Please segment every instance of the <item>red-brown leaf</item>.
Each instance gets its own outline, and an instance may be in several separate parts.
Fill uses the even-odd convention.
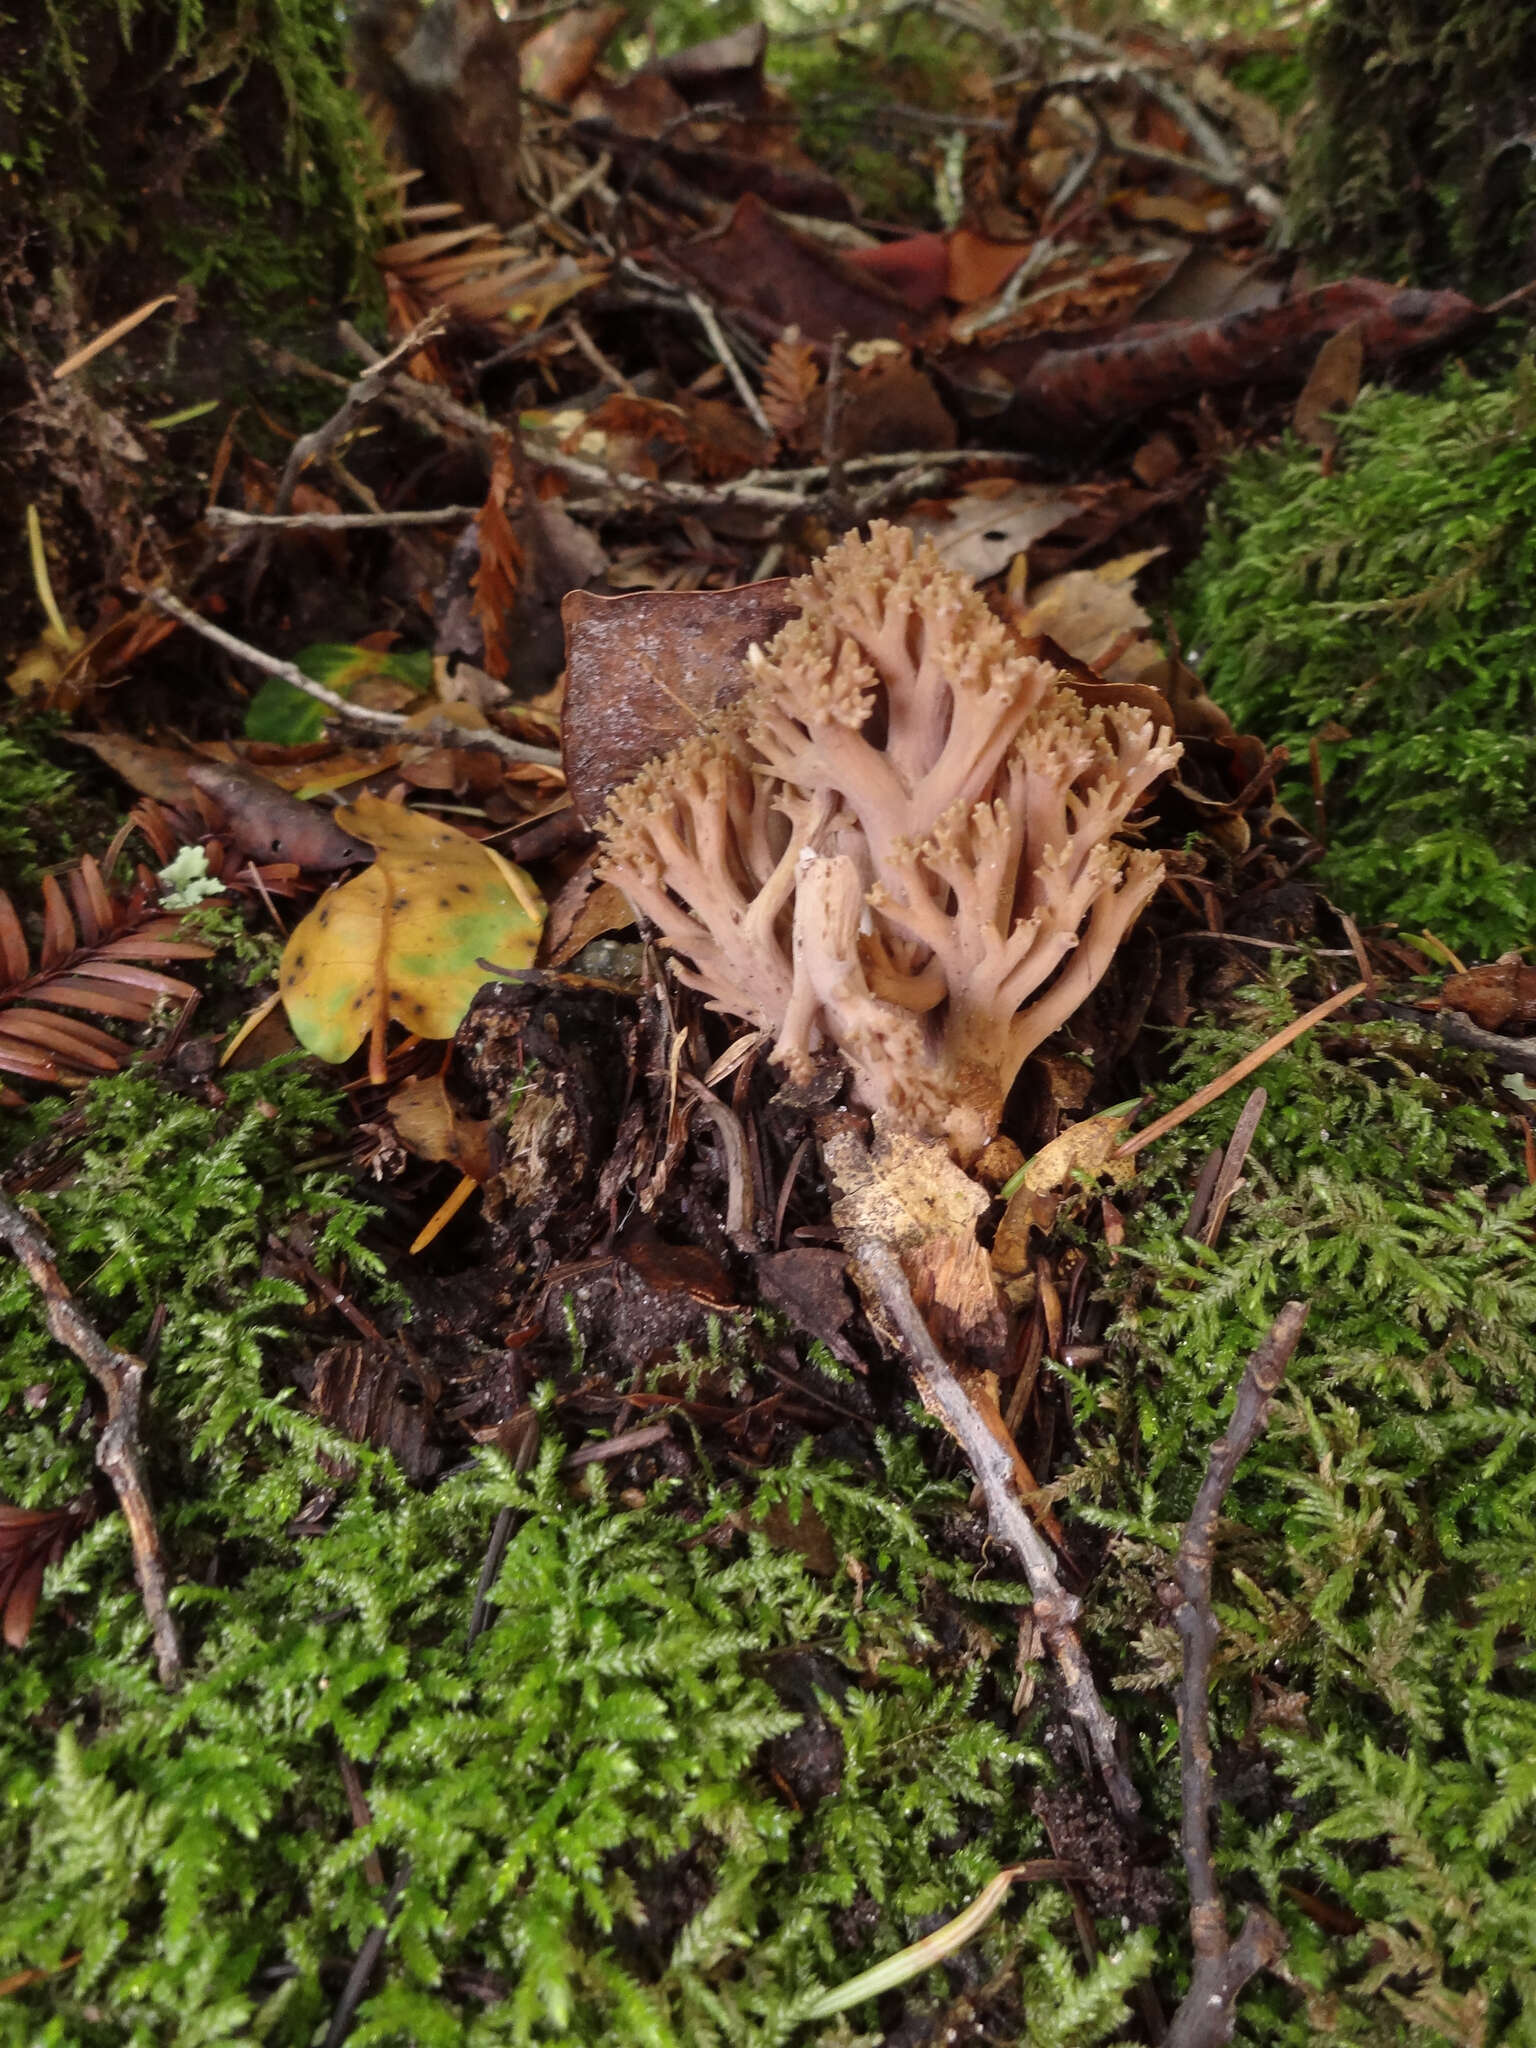
[[[146,991],[153,996],[185,1001],[196,993],[193,985],[174,977],[157,973],[151,969],[104,957],[99,952],[84,964],[92,978]]]
[[[43,878],[44,932],[41,959],[42,970],[46,971],[58,966],[77,949],[78,941],[74,923],[64,893],[55,877],[48,875]]]
[[[121,1063],[126,1048],[106,1033],[73,1017],[55,1015],[47,1011],[18,1006],[4,1011],[1,1022],[7,1035],[45,1048],[49,1052],[104,1072],[114,1072]]]
[[[30,969],[30,959],[24,931],[10,897],[0,890],[0,963],[4,969],[7,983],[16,983],[26,979]]]
[[[96,915],[96,906],[85,882],[81,867],[70,871],[67,878],[69,894],[73,902],[74,913],[85,946],[95,946],[103,936],[104,928]]]
[[[147,1020],[154,1008],[154,998],[142,992],[129,992],[102,982],[93,981],[83,974],[72,973],[46,983],[35,991],[39,997],[70,1009],[77,1009],[138,1024]]]
[[[499,680],[506,676],[510,660],[510,630],[524,554],[507,512],[507,499],[515,491],[515,472],[510,441],[497,441],[488,495],[477,519],[480,556],[472,587],[475,613],[484,639],[486,673]]]
[[[26,1562],[10,1579],[3,1617],[4,1641],[13,1650],[21,1650],[27,1643],[43,1584],[47,1565],[46,1556],[39,1556]]]
[[[45,1082],[58,1082],[63,1078],[54,1062],[20,1041],[7,1038],[0,1027],[0,1070],[24,1079]]]

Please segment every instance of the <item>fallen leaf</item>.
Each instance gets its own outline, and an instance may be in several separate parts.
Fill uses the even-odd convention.
[[[406,1082],[390,1096],[387,1106],[399,1137],[409,1150],[430,1161],[450,1163],[479,1183],[489,1179],[492,1169],[489,1141],[490,1121],[470,1118],[452,1098],[441,1075],[434,1074]]]
[[[330,871],[369,859],[370,847],[338,827],[332,815],[290,794],[256,772],[234,763],[191,762],[185,772],[189,783],[212,798],[223,812],[240,851],[257,861],[291,861],[302,869]]]
[[[479,988],[490,978],[480,959],[511,970],[532,963],[542,924],[542,904],[526,876],[466,834],[425,815],[366,796],[336,814],[337,823],[377,847],[377,862],[362,874],[327,893],[293,933],[284,954],[278,983],[295,1034],[308,1051],[333,1064],[344,1062],[371,1033],[370,1073],[382,1082],[385,1027],[390,1018],[425,1038],[451,1038]]]
[[[1136,571],[1161,550],[1151,550],[1093,569],[1072,570],[1041,585],[1023,610],[1015,614],[1015,624],[1022,635],[1046,635],[1109,681],[1134,680],[1142,670],[1162,661],[1161,651],[1143,637],[1152,620],[1135,599],[1131,587]]]
[[[914,317],[904,296],[840,253],[787,226],[755,193],[741,199],[724,231],[671,245],[666,252],[671,265],[701,283],[716,303],[737,308],[770,340],[794,325],[809,339],[828,342],[840,331],[853,340],[881,337],[900,339]]]
[[[820,382],[820,370],[815,347],[802,339],[797,328],[788,328],[774,341],[762,376],[762,408],[772,427],[790,447],[806,453],[810,448],[808,401]]]
[[[1081,509],[1077,498],[1045,485],[1008,483],[1003,491],[974,490],[947,502],[941,511],[911,511],[897,523],[908,526],[919,538],[931,538],[943,563],[981,582],[1001,572],[1018,553],[1074,516]]]
[[[166,805],[197,811],[197,790],[187,773],[195,758],[181,750],[153,746],[119,733],[86,733],[70,732],[59,735],[71,743],[89,749],[117,773],[133,789]]]
[[[1349,409],[1358,395],[1364,364],[1364,345],[1361,324],[1354,320],[1324,341],[1294,409],[1293,427],[1300,438],[1324,450],[1336,446],[1339,428],[1328,414]]]
[[[1536,1028],[1536,968],[1522,962],[1517,955],[1506,955],[1498,961],[1447,977],[1440,991],[1441,1007],[1461,1011],[1484,1030],[1495,1033],[1526,1032]]]
[[[509,638],[524,554],[508,514],[507,499],[516,489],[513,451],[510,439],[498,436],[486,500],[476,520],[480,556],[472,579],[473,607],[482,633],[485,672],[494,680],[505,676],[509,662]]]
[[[599,818],[613,789],[633,778],[648,759],[671,748],[712,713],[738,698],[751,680],[744,659],[750,646],[770,640],[799,609],[788,597],[789,579],[779,578],[718,592],[640,592],[607,598],[572,590],[561,607],[567,636],[567,686],[562,732],[565,772],[573,804],[585,824]]]

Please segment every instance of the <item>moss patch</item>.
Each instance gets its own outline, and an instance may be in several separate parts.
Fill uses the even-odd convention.
[[[1485,387],[1455,374],[1437,397],[1382,391],[1367,395],[1344,422],[1334,473],[1324,474],[1316,454],[1293,443],[1240,460],[1216,502],[1209,541],[1180,592],[1181,627],[1214,695],[1240,725],[1290,748],[1284,799],[1305,823],[1314,819],[1308,752],[1315,746],[1324,789],[1327,856],[1317,875],[1354,915],[1430,927],[1451,944],[1485,957],[1529,943],[1536,919],[1536,573],[1536,375],[1528,362],[1506,381]]]
[[[1536,1986],[1526,1933],[1536,1912],[1536,1660],[1527,1631],[1536,1554],[1536,1189],[1525,1183],[1517,1118],[1493,1106],[1479,1066],[1410,1028],[1387,1023],[1316,1032],[1264,1068],[1269,1100],[1222,1249],[1210,1254],[1182,1234],[1191,1186],[1207,1148],[1230,1135],[1240,1091],[1163,1145],[1113,1280],[1120,1307],[1111,1371],[1072,1383],[1087,1448],[1071,1510],[1111,1532],[1111,1559],[1095,1590],[1096,1655],[1106,1664],[1140,1638],[1125,1688],[1144,1689],[1141,1777],[1165,1826],[1176,1826],[1173,1728],[1165,1710],[1178,1647],[1154,1596],[1246,1359],[1286,1298],[1311,1301],[1309,1325],[1266,1434],[1244,1465],[1223,1510],[1217,1605],[1224,1627],[1216,1687],[1221,1866],[1233,1901],[1265,1900],[1291,1935],[1285,1985],[1267,1979],[1245,1993],[1238,2028],[1248,2043],[1536,2041]],[[1188,1031],[1167,1102],[1180,1100],[1295,1014],[1287,973],[1245,995],[1233,1023]]]

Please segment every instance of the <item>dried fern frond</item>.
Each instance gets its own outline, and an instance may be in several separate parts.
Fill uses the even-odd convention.
[[[808,404],[820,381],[820,369],[815,347],[801,339],[796,328],[787,329],[775,340],[762,375],[762,406],[766,418],[789,447],[798,448],[802,443],[809,424]]]
[[[147,1022],[161,1000],[185,1002],[198,993],[191,984],[156,969],[165,962],[210,958],[211,947],[179,938],[180,918],[162,913],[147,871],[126,895],[112,894],[95,859],[88,855],[67,876],[68,891],[54,875],[43,878],[43,933],[35,966],[22,921],[10,896],[0,890],[0,1071],[35,1082],[73,1084],[121,1068],[131,1048],[75,1012],[138,1026]]]

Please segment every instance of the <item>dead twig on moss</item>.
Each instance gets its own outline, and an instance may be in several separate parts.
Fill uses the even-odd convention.
[[[1117,1725],[1102,1703],[1076,1627],[1082,1603],[1062,1587],[1051,1554],[1018,1493],[1014,1456],[970,1398],[962,1382],[934,1340],[915,1304],[897,1252],[883,1241],[867,1237],[848,1247],[857,1265],[874,1283],[881,1303],[906,1344],[908,1362],[932,1410],[959,1443],[981,1487],[993,1538],[1021,1562],[1032,1592],[1034,1617],[1061,1673],[1069,1715],[1096,1762],[1115,1811],[1130,1820],[1141,1803],[1118,1752]]]
[[[295,664],[273,656],[217,626],[162,587],[143,592],[148,601],[236,659],[281,680],[326,706],[337,718],[356,727],[382,735],[450,747],[488,749],[510,760],[556,769],[560,768],[560,754],[505,736],[489,727],[466,729],[441,721],[423,729],[402,715],[354,705],[325,686],[310,679]]]
[[[53,1338],[76,1357],[100,1387],[106,1402],[106,1421],[97,1443],[96,1463],[112,1485],[128,1527],[138,1585],[151,1632],[161,1684],[172,1689],[180,1683],[184,1664],[178,1637],[169,1609],[167,1579],[158,1531],[141,1462],[139,1431],[146,1365],[143,1360],[110,1347],[78,1307],[59,1272],[53,1250],[39,1226],[7,1198],[0,1196],[0,1237],[25,1269],[43,1300],[47,1326]]]
[[[1196,1091],[1193,1095],[1140,1132],[1133,1133],[1115,1150],[1114,1159],[1129,1158],[1147,1145],[1157,1141],[1231,1089],[1320,1022],[1366,992],[1367,984],[1362,979],[1324,1000],[1250,1052],[1219,1077]]]
[[[1183,1671],[1178,1698],[1181,1770],[1181,1843],[1190,1896],[1190,1926],[1196,1961],[1190,1987],[1171,2023],[1163,2048],[1212,2048],[1231,2039],[1236,1998],[1253,1974],[1275,1962],[1288,1945],[1280,1925],[1263,1909],[1251,1908],[1235,1941],[1229,1937],[1225,1906],[1216,1876],[1211,1839],[1212,1779],[1209,1696],[1213,1657],[1220,1630],[1212,1605],[1213,1552],[1218,1513],[1240,1463],[1267,1423],[1270,1406],[1301,1335],[1309,1305],[1295,1300],[1286,1304],[1244,1370],[1230,1424],[1212,1448],[1204,1478],[1174,1563],[1178,1597],[1173,1619],[1183,1646]]]

